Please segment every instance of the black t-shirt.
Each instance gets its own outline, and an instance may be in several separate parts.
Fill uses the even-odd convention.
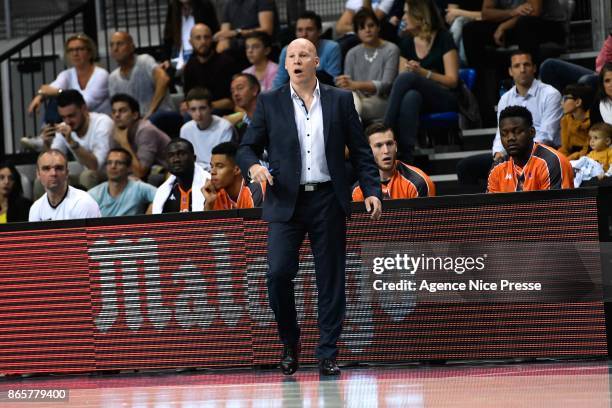
[[[449,1],[449,3],[451,3],[458,4],[459,8],[464,10],[471,11],[481,11],[483,1],[481,0],[459,0],[457,1]]]
[[[230,23],[232,28],[233,29],[238,28],[247,29],[259,27],[258,12],[271,11],[275,13],[275,20],[277,22],[276,9],[274,0],[232,0],[226,2],[223,11],[222,23]]]
[[[226,53],[219,54],[215,53],[211,59],[204,64],[200,63],[195,55],[191,57],[185,66],[184,71],[184,91],[185,95],[193,88],[198,86],[206,88],[211,92],[213,101],[225,98],[231,98],[230,86],[233,75],[241,71],[240,70],[232,57]]]
[[[440,30],[435,37],[431,49],[425,58],[421,59],[417,56],[414,43],[414,38],[410,36],[403,38],[400,43],[400,48],[401,56],[409,60],[414,60],[419,62],[423,68],[431,70],[437,73],[444,74],[444,69],[443,56],[449,51],[456,48],[452,35],[447,30]]]

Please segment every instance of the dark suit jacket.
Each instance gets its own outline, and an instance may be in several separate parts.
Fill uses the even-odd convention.
[[[263,219],[270,222],[286,222],[292,217],[298,196],[301,171],[301,160],[300,149],[289,83],[280,88],[259,96],[256,111],[238,150],[237,160],[243,174],[247,175],[250,167],[258,162],[256,153],[262,146],[267,149],[271,173],[274,178],[274,185],[267,186],[263,207]],[[381,196],[379,173],[354,106],[352,94],[347,91],[320,84],[321,103],[324,129],[325,153],[328,167],[336,196],[345,212],[349,216],[351,196],[345,169],[344,146],[348,146],[354,167],[358,171],[360,184],[365,196]]]

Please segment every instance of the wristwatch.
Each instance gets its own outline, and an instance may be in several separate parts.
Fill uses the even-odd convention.
[[[241,37],[242,29],[240,28],[236,28],[235,31],[236,33],[236,37],[239,38]]]
[[[75,143],[70,143],[70,148],[73,150],[75,150],[79,148],[80,146],[81,145],[77,142],[73,142]]]

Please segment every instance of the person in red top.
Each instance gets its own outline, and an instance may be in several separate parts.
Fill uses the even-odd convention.
[[[558,151],[548,146],[534,142],[535,132],[532,115],[529,110],[520,106],[508,106],[499,114],[499,127],[502,145],[508,154],[509,158],[493,167],[489,174],[487,192],[492,193],[573,188],[573,171],[568,159]]]
[[[213,147],[211,154],[211,179],[207,181],[202,189],[205,199],[205,203],[204,210],[224,210],[260,207],[262,203],[266,185],[255,182],[246,184],[240,169],[236,163],[235,159],[237,150],[237,146],[231,142],[225,142]]]
[[[397,145],[393,131],[391,128],[380,123],[374,123],[366,128],[365,133],[373,153],[375,161],[378,167],[380,176],[383,199],[405,199],[431,196],[435,196],[435,188],[434,184],[427,174],[416,167],[407,165],[397,159]],[[352,197],[353,201],[364,201],[363,192],[357,183],[353,188]]]

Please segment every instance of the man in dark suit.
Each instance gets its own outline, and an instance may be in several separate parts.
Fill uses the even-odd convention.
[[[280,338],[284,346],[280,369],[288,376],[297,370],[300,350],[300,330],[297,323],[293,281],[298,271],[299,249],[307,232],[314,257],[318,294],[318,320],[320,339],[316,352],[321,374],[337,376],[340,372],[336,362],[337,342],[341,332],[345,309],[346,216],[350,213],[350,187],[345,173],[344,150],[347,145],[354,167],[358,170],[360,183],[366,197],[365,204],[373,219],[381,218],[381,194],[378,171],[355,110],[351,93],[321,84],[317,81],[316,70],[319,60],[314,45],[306,39],[297,39],[288,46],[285,66],[290,76],[290,83],[272,92],[260,95],[254,116],[238,150],[238,162],[244,174],[248,174],[253,181],[268,183],[263,208],[263,219],[269,222],[268,235],[268,265],[267,282],[270,305],[275,314]],[[267,149],[270,166],[269,170],[260,165],[256,154],[262,147]]]

